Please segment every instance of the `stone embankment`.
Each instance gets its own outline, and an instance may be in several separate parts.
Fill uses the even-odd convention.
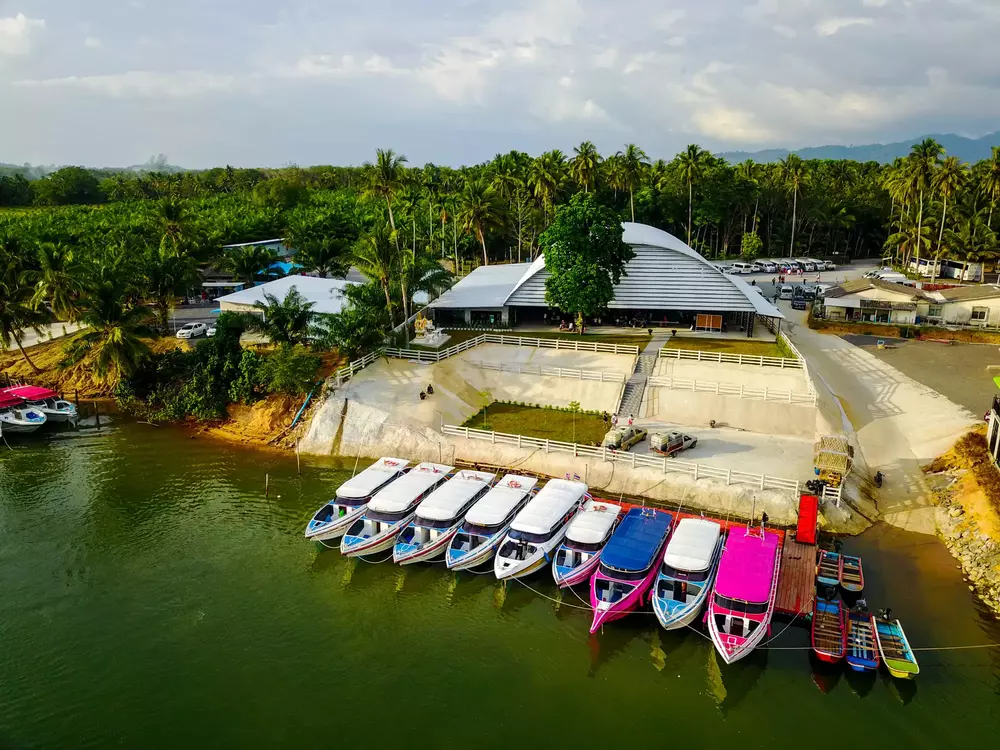
[[[959,500],[943,500],[937,511],[939,536],[961,565],[970,586],[987,606],[1000,615],[1000,544],[980,529],[980,525],[972,515],[966,512]]]

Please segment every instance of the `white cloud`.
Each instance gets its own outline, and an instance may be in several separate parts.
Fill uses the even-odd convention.
[[[0,55],[16,56],[25,55],[30,52],[35,37],[45,26],[45,21],[41,19],[34,19],[26,17],[22,12],[12,17],[0,18]]]
[[[219,74],[200,71],[189,71],[166,73],[147,71],[130,71],[118,74],[86,76],[71,76],[47,79],[25,79],[14,82],[14,86],[22,88],[75,88],[115,97],[133,96],[181,98],[230,91],[240,83],[240,79],[230,74]]]
[[[884,7],[889,4],[890,0],[862,0],[863,5],[868,7],[879,8]]]
[[[776,33],[787,38],[797,38],[797,32],[793,28],[783,25],[779,24],[772,27],[772,30]]]
[[[90,49],[97,49],[102,48],[103,44],[100,38],[93,36],[87,36],[84,40],[84,46]]]
[[[835,17],[823,19],[815,25],[816,32],[821,36],[831,36],[846,28],[859,25],[870,26],[874,24],[874,19],[869,17]]]
[[[743,110],[722,106],[716,106],[703,109],[699,108],[692,116],[692,121],[699,133],[729,143],[757,143],[766,142],[776,136],[775,132],[756,122],[754,114]]]

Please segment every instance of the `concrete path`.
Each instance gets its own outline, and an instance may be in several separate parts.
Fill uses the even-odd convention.
[[[23,331],[23,336],[22,345],[26,348],[71,334],[81,329],[83,325],[78,323],[60,322],[43,325],[40,328],[42,335],[40,336],[32,330],[27,330]]]
[[[894,526],[919,533],[934,534],[934,506],[920,467],[950,448],[959,437],[980,421],[975,415],[870,354],[837,336],[819,333],[806,328],[803,313],[790,310],[790,305],[784,301],[781,306],[788,319],[786,332],[808,362],[820,396],[829,412],[841,409],[855,430],[868,473],[882,471],[885,477],[883,488],[877,494],[877,504],[883,519]]]

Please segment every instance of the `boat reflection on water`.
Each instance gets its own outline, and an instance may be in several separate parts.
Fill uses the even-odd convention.
[[[859,698],[864,699],[870,694],[877,680],[875,671],[858,672],[850,669],[844,669],[844,675],[845,679],[852,693]]]
[[[603,665],[607,664],[626,651],[634,640],[649,633],[649,623],[638,619],[633,620],[624,620],[616,624],[616,628],[608,628],[601,632],[589,634],[588,643],[590,651],[590,666],[587,673],[588,677],[595,677]]]
[[[880,670],[880,677],[882,682],[889,693],[902,705],[906,706],[916,697],[918,680],[902,680],[894,678],[886,670]]]
[[[821,661],[810,651],[809,659],[812,675],[812,681],[823,694],[830,694],[839,682],[844,672],[844,668],[842,664],[832,664]]]
[[[707,678],[707,694],[713,698],[720,712],[724,716],[737,707],[747,698],[761,678],[767,666],[767,650],[756,649],[737,664],[727,665],[714,648],[709,648],[706,674]]]

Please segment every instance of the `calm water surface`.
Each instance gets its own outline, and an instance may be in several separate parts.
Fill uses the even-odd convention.
[[[994,746],[1000,726],[1000,649],[922,653],[922,673],[912,686],[882,676],[855,677],[840,670],[820,671],[809,662],[807,629],[791,627],[767,650],[729,668],[721,664],[707,641],[694,632],[667,634],[646,614],[636,614],[591,638],[588,617],[571,593],[555,604],[556,590],[544,575],[505,589],[489,576],[453,575],[440,566],[409,569],[350,561],[305,541],[300,534],[310,514],[350,472],[306,462],[297,476],[294,458],[249,452],[164,428],[125,424],[101,431],[81,430],[0,447],[0,635],[4,653],[0,695],[0,747],[304,747],[309,746],[502,748],[608,744],[749,747],[841,747],[851,740],[884,747]],[[879,526],[846,547],[864,555],[872,606],[891,605],[916,646],[1000,642],[997,620],[977,606],[946,550],[934,541]],[[271,474],[271,497],[264,498],[264,473]]]

